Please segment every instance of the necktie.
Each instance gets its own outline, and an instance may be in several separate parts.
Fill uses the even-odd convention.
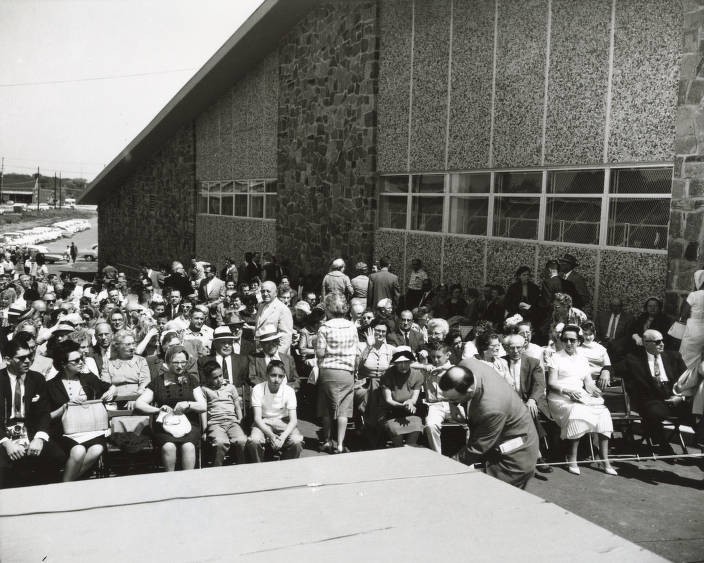
[[[409,334],[408,332],[404,332],[404,337],[405,345],[408,346],[409,346]]]
[[[224,380],[228,383],[230,383],[230,377],[228,368],[226,360],[226,359],[223,355],[222,360],[222,368],[223,376]]]
[[[14,396],[13,402],[14,404],[15,418],[21,418],[21,403],[22,399],[21,388],[21,376],[16,377]]]
[[[660,388],[662,387],[662,383],[660,379],[661,372],[660,369],[659,365],[658,356],[654,356],[654,366],[653,373],[657,387]]]

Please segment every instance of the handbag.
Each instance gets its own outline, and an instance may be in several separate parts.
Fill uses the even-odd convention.
[[[167,413],[162,411],[157,418],[156,421],[161,423],[163,430],[176,438],[180,438],[189,433],[192,429],[191,424],[186,415],[182,414],[179,415],[171,413]]]
[[[675,321],[669,329],[667,334],[673,338],[678,340],[682,340],[685,332],[686,327],[685,323],[679,321]]]
[[[68,435],[85,432],[98,431],[103,431],[107,430],[109,426],[107,409],[101,400],[92,400],[79,403],[73,403],[69,402],[66,410],[61,419],[64,433]]]

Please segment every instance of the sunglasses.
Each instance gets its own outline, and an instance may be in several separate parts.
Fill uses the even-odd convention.
[[[579,340],[576,338],[561,338],[562,342],[573,343],[577,342]]]
[[[657,340],[645,340],[646,343],[654,343],[657,345],[663,344],[664,341],[661,339]]]

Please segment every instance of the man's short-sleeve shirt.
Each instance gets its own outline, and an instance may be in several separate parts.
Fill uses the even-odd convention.
[[[251,399],[251,403],[253,407],[260,407],[262,410],[262,418],[283,418],[288,416],[288,410],[296,410],[297,406],[295,391],[283,381],[277,393],[273,394],[269,389],[267,380],[254,386],[252,390]]]

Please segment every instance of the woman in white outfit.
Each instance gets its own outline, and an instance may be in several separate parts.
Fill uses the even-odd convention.
[[[599,447],[603,471],[610,475],[617,475],[608,458],[608,442],[613,430],[613,426],[609,410],[604,406],[600,391],[593,381],[588,361],[585,356],[578,352],[578,345],[582,340],[579,327],[575,325],[567,325],[562,330],[560,337],[563,349],[553,354],[547,362],[548,378],[548,391],[547,400],[552,417],[561,429],[561,438],[570,440],[570,451],[568,457],[568,471],[579,476],[580,471],[576,462],[579,439],[587,433],[595,432],[599,434]]]

